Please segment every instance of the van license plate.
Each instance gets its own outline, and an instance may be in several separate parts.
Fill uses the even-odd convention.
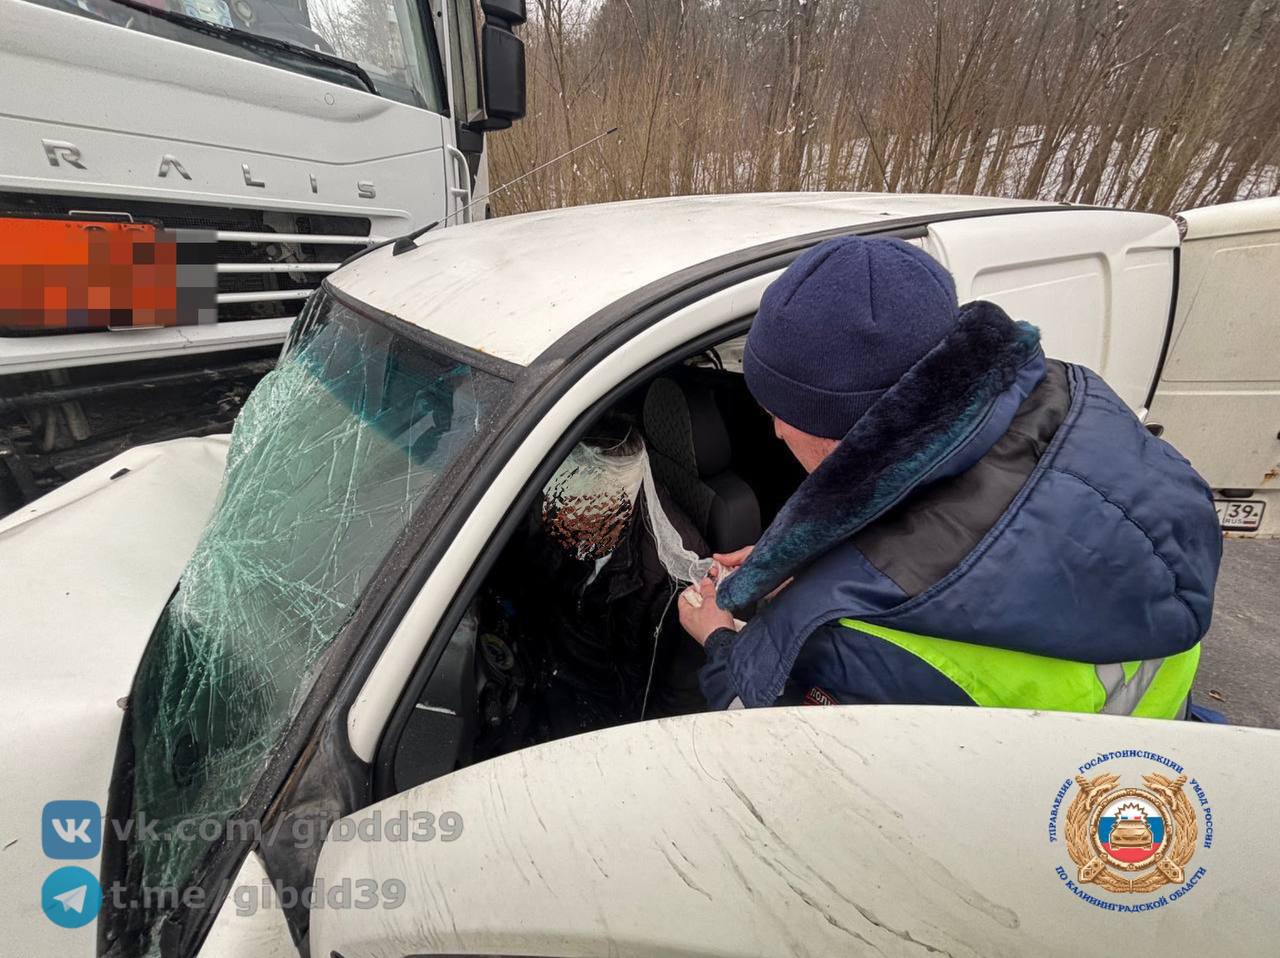
[[[1257,531],[1260,527],[1266,502],[1254,500],[1228,500],[1214,499],[1214,504],[1223,531]]]

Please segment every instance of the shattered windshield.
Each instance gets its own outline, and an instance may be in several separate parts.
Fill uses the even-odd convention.
[[[296,715],[335,637],[348,621],[383,559],[450,464],[476,444],[510,384],[404,337],[323,295],[295,345],[251,395],[234,426],[218,505],[154,631],[131,696],[132,820],[135,826],[126,853],[126,881],[133,889],[181,889],[188,885],[207,851],[231,823]],[[146,940],[174,903],[152,899],[144,916],[129,915],[131,954],[147,951]]]

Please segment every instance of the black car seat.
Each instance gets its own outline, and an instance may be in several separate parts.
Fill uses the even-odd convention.
[[[758,499],[749,485],[731,469],[732,450],[728,431],[710,388],[662,377],[650,384],[643,403],[643,429],[655,479],[664,486],[678,505],[692,518],[714,551],[724,553],[755,543],[761,532],[761,514]]]

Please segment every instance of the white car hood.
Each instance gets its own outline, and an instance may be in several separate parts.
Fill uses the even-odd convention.
[[[131,449],[0,521],[0,577],[5,591],[0,625],[0,752],[5,760],[3,799],[0,805],[0,926],[6,930],[6,954],[94,954],[95,923],[74,931],[55,926],[40,913],[40,888],[45,877],[59,866],[79,864],[97,875],[99,861],[53,861],[44,856],[41,844],[41,810],[51,800],[82,799],[105,806],[122,714],[120,700],[128,694],[142,651],[212,511],[219,490],[229,436],[177,440]]]

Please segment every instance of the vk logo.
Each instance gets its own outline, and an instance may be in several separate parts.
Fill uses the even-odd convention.
[[[102,820],[100,811],[96,803],[88,801],[65,800],[49,802],[44,807],[42,815],[42,843],[44,856],[55,859],[85,859],[95,857],[101,848]]]
[[[78,928],[88,924],[96,918],[102,903],[102,892],[100,884],[94,875],[85,869],[77,866],[66,866],[56,870],[46,878],[41,891],[41,905],[46,917],[56,925],[66,928]]]

